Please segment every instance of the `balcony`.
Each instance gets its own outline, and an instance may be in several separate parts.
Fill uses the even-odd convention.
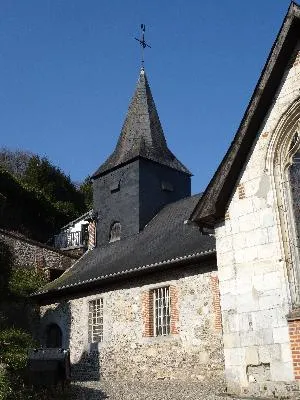
[[[54,236],[54,247],[59,249],[61,250],[65,250],[81,248],[86,248],[88,245],[88,233],[84,231],[76,231],[70,232],[66,231]]]

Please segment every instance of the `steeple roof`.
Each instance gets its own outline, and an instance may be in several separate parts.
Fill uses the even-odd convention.
[[[117,167],[139,157],[145,158],[154,161],[190,175],[189,171],[173,154],[168,148],[161,124],[159,118],[144,69],[142,69],[139,78],[136,89],[130,104],[125,121],[123,125],[117,145],[114,151],[110,156],[98,169],[93,176],[94,178],[107,172]]]

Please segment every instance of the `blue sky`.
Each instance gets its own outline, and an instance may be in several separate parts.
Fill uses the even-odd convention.
[[[204,190],[234,136],[271,47],[290,3],[288,0],[255,0],[249,1],[225,0],[153,0],[149,1],[127,0],[0,0],[0,145],[13,149],[24,149],[47,157],[74,180],[79,181],[95,171],[113,150],[120,132],[130,99],[134,91],[140,68],[140,49],[134,37],[139,35],[140,23],[146,23],[146,38],[153,47],[146,52],[146,72],[170,149],[193,173],[193,193]]]

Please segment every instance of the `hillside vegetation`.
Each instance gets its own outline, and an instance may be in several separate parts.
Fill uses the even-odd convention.
[[[2,209],[0,227],[16,231],[34,239],[51,244],[51,239],[63,225],[76,218],[91,208],[92,196],[92,189],[89,177],[78,187],[59,168],[51,164],[47,158],[20,151],[13,152],[3,148],[0,152],[0,198],[0,209]]]

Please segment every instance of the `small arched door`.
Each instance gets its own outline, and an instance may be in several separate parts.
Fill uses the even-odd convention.
[[[49,325],[48,326],[46,330],[46,347],[49,348],[61,348],[62,346],[62,332],[60,328],[57,324],[54,323]]]

